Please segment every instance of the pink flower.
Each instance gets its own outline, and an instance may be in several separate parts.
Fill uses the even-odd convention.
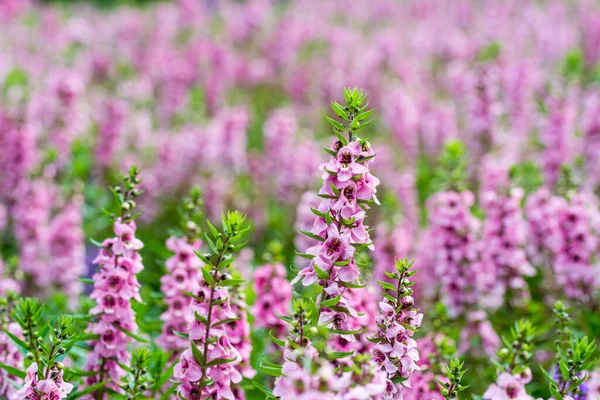
[[[524,383],[518,377],[505,372],[499,375],[496,383],[491,385],[486,391],[482,397],[486,400],[532,400],[533,398],[526,393]]]

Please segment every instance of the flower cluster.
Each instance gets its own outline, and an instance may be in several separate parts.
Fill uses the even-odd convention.
[[[600,279],[598,275],[600,268],[593,259],[598,250],[599,242],[596,229],[600,216],[596,199],[586,194],[580,192],[572,195],[560,210],[556,216],[561,237],[561,245],[554,257],[554,266],[558,283],[569,297],[587,300],[593,297],[596,289],[600,286]]]
[[[200,250],[201,240],[195,240],[191,243],[185,238],[172,236],[167,240],[166,247],[175,254],[166,261],[167,272],[161,279],[161,289],[165,296],[164,300],[168,307],[161,317],[164,322],[163,331],[156,343],[166,350],[181,350],[187,346],[187,341],[183,338],[177,336],[176,332],[184,332],[187,325],[192,322],[187,311],[191,299],[182,292],[184,290],[190,292],[194,287],[198,279],[202,262],[195,256],[194,251]]]
[[[293,316],[285,319],[291,326],[290,335],[285,342],[275,339],[276,343],[284,347],[284,362],[282,366],[264,360],[261,364],[262,369],[272,375],[276,376],[275,386],[272,391],[259,386],[268,396],[275,396],[283,400],[303,399],[307,400],[321,397],[337,400],[372,399],[382,399],[386,389],[386,374],[363,355],[355,357],[351,360],[352,368],[340,368],[339,364],[346,365],[351,361],[344,359],[353,352],[331,352],[326,349],[317,349],[314,345],[321,347],[325,343],[315,334],[316,328],[313,317],[317,308],[309,309],[309,302],[305,299],[298,299],[293,303]]]
[[[486,290],[485,303],[490,308],[498,308],[504,301],[504,296],[509,292],[517,299],[523,299],[528,295],[526,282],[523,277],[535,275],[535,270],[529,263],[525,249],[527,236],[526,227],[520,205],[524,195],[523,190],[519,188],[510,188],[508,182],[508,171],[504,168],[494,165],[488,162],[486,176],[482,180],[485,184],[481,191],[480,202],[487,215],[482,227],[481,240],[481,261],[489,272],[488,276],[482,277],[481,287]]]
[[[184,231],[183,237],[171,236],[166,243],[167,248],[174,253],[166,262],[167,273],[161,277],[161,289],[165,296],[164,300],[168,308],[160,317],[164,323],[161,336],[157,339],[157,343],[165,350],[177,352],[187,347],[187,340],[177,335],[176,332],[185,332],[187,325],[192,322],[188,310],[190,299],[183,291],[190,292],[195,286],[199,276],[202,263],[194,253],[200,250],[202,243],[199,239],[200,230],[197,226],[202,203],[199,189],[192,189],[189,197],[184,200],[182,214],[182,227]]]
[[[17,303],[12,314],[20,326],[19,336],[13,336],[9,335],[13,342],[17,343],[20,349],[28,353],[24,364],[27,368],[23,376],[23,381],[18,391],[8,399],[49,400],[65,399],[74,389],[74,385],[64,381],[65,366],[62,361],[78,339],[76,336],[74,320],[69,316],[58,315],[52,322],[43,320],[42,316],[43,306],[34,298],[24,298]],[[43,336],[37,328],[44,325],[48,327],[48,333]]]
[[[279,336],[285,333],[287,328],[284,322],[277,318],[277,315],[286,315],[289,311],[290,304],[292,295],[289,289],[289,284],[286,278],[286,270],[282,263],[274,263],[272,264],[266,264],[257,268],[254,273],[254,286],[255,292],[259,295],[253,307],[253,313],[256,325],[272,331],[275,336]]]
[[[565,203],[560,198],[553,196],[551,191],[547,187],[542,187],[527,198],[524,211],[526,216],[528,233],[527,250],[528,255],[535,265],[540,265],[543,263],[551,261],[554,253],[558,251],[562,243],[562,239],[558,222],[556,216]]]
[[[383,300],[379,303],[380,313],[375,320],[378,327],[375,338],[369,339],[376,343],[372,349],[373,359],[387,375],[386,398],[395,399],[402,399],[404,387],[410,387],[410,376],[421,368],[416,364],[419,360],[419,352],[417,348],[417,343],[413,338],[414,332],[418,330],[424,317],[414,306],[413,292],[411,288],[414,284],[409,278],[414,275],[417,271],[410,271],[412,264],[405,259],[396,263],[396,272],[386,272],[386,274],[395,284],[381,281]]]
[[[239,251],[245,243],[239,243],[242,235],[251,228],[244,226],[246,216],[236,211],[228,213],[222,217],[223,232],[219,232],[210,224],[212,239],[207,233],[206,237],[212,252],[198,255],[206,265],[201,268],[202,279],[198,280],[192,291],[185,293],[192,298],[188,311],[192,321],[182,334],[189,340],[187,348],[182,354],[174,370],[173,378],[178,384],[177,392],[180,397],[192,400],[198,400],[212,397],[233,400],[238,397],[234,396],[235,385],[241,382],[242,376],[240,370],[244,370],[246,377],[253,374],[241,363],[248,363],[236,346],[241,348],[246,358],[249,354],[247,324],[246,320],[240,323],[242,310],[240,306],[232,301],[230,287],[242,283],[224,271],[234,260],[233,253]]]
[[[334,102],[332,107],[339,117],[348,122],[348,128],[329,117],[338,138],[328,151],[332,157],[330,161],[320,166],[323,173],[323,185],[318,195],[325,199],[314,212],[316,216],[311,232],[301,232],[318,241],[316,245],[307,249],[304,256],[310,260],[310,265],[298,273],[292,284],[302,280],[302,284],[306,286],[318,282],[323,289],[317,300],[317,304],[320,308],[319,323],[341,331],[348,330],[348,319],[358,317],[357,312],[345,294],[346,288],[356,284],[359,277],[359,270],[354,256],[356,247],[365,246],[374,248],[364,221],[369,204],[377,202],[376,189],[380,181],[369,172],[369,165],[375,156],[375,152],[367,141],[359,139],[354,135],[368,124],[372,111],[367,111],[364,104],[366,97],[363,93],[355,90],[344,90],[347,105],[344,107]],[[349,341],[352,335],[345,335]],[[343,135],[348,134],[347,140]]]
[[[298,125],[297,119],[291,110],[285,109],[278,109],[271,113],[264,126],[265,145],[265,159],[264,166],[269,176],[273,176],[275,180],[273,183],[277,190],[279,196],[287,201],[295,198],[294,194],[299,190],[306,189],[313,181],[315,177],[314,160],[311,156],[316,150],[313,142],[305,139],[298,143],[296,136]]]
[[[137,325],[131,300],[142,301],[139,292],[140,287],[136,275],[144,269],[139,251],[144,245],[135,235],[136,227],[132,213],[136,204],[134,199],[140,194],[136,186],[140,184],[139,171],[134,166],[124,178],[124,188],[117,186],[113,190],[120,202],[121,213],[116,219],[113,227],[114,237],[103,240],[98,254],[93,263],[100,266],[100,270],[93,276],[94,288],[89,298],[96,300],[96,306],[90,310],[90,314],[97,315],[97,321],[89,325],[88,332],[96,336],[90,343],[94,350],[88,355],[86,370],[96,372],[85,380],[89,386],[103,382],[109,377],[117,384],[125,373],[118,364],[131,360],[128,346],[132,341],[130,332],[137,332]]]
[[[27,374],[24,385],[18,392],[16,398],[32,400],[53,400],[64,399],[72,391],[73,386],[63,380],[64,369],[60,368],[53,368],[44,373],[45,379],[40,380],[38,376],[38,365],[34,363],[27,368]]]
[[[477,296],[474,278],[477,274],[472,265],[478,259],[474,248],[481,223],[471,213],[470,208],[474,201],[474,195],[470,192],[445,191],[434,194],[427,201],[430,225],[427,232],[427,248],[422,251],[432,251],[431,258],[431,273],[440,281],[440,296],[453,316],[464,312],[467,305],[476,303]]]
[[[532,357],[532,353],[535,330],[532,324],[528,321],[524,320],[516,321],[509,337],[504,337],[504,343],[511,345],[497,351],[499,372],[496,382],[487,389],[483,395],[484,400],[507,399],[511,399],[532,400],[533,398],[526,393],[525,385],[531,381],[532,373],[529,367],[529,363]]]
[[[69,297],[71,305],[76,305],[78,297],[82,291],[83,285],[78,279],[83,273],[85,269],[84,258],[84,239],[82,227],[83,201],[81,195],[75,195],[65,207],[52,220],[49,227],[48,238],[48,248],[49,268],[53,271],[54,279],[58,285]]]

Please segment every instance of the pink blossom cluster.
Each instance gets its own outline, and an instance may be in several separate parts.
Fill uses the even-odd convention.
[[[84,257],[85,259],[84,236],[82,227],[83,207],[83,198],[76,194],[52,220],[48,229],[48,268],[52,271],[52,275],[56,284],[68,295],[72,305],[76,304],[79,296],[83,290],[83,284],[79,281],[79,277],[83,275],[85,271]]]
[[[125,222],[119,217],[114,224],[114,231],[115,237],[104,240],[98,254],[93,263],[100,266],[100,270],[93,276],[94,288],[89,298],[96,300],[96,306],[90,310],[90,314],[97,315],[97,321],[89,325],[88,332],[99,336],[90,343],[93,350],[89,353],[85,369],[97,373],[85,379],[88,385],[93,385],[109,377],[117,384],[124,375],[124,371],[120,367],[118,363],[127,363],[131,357],[128,346],[133,340],[124,331],[136,332],[137,328],[134,311],[131,304],[131,300],[142,301],[139,293],[140,285],[136,276],[144,268],[139,251],[144,245],[136,236],[136,225],[134,221]]]
[[[282,400],[309,400],[319,398],[324,398],[336,400],[365,400],[369,399],[382,400],[386,389],[386,377],[384,372],[370,365],[363,366],[359,373],[351,371],[341,372],[334,363],[319,357],[319,352],[309,343],[303,347],[294,350],[286,348],[284,352],[284,363],[282,369],[282,376],[276,380],[273,394]],[[367,383],[361,384],[363,379]]]
[[[323,294],[319,297],[318,302],[340,296],[338,304],[348,309],[349,314],[326,308],[320,315],[320,323],[333,326],[337,329],[347,330],[349,316],[354,318],[358,316],[354,306],[344,294],[345,290],[344,283],[355,283],[359,276],[359,271],[354,259],[355,245],[363,244],[373,249],[369,234],[364,224],[366,201],[376,199],[375,195],[379,180],[370,173],[368,167],[373,158],[361,162],[360,159],[369,157],[375,154],[369,143],[354,140],[345,145],[338,141],[333,144],[332,149],[336,154],[329,162],[320,166],[323,173],[323,186],[319,193],[329,198],[323,201],[318,208],[320,215],[316,217],[311,234],[321,238],[317,244],[305,251],[312,258],[310,265],[298,273],[292,284],[302,279],[303,285],[308,286],[318,281],[317,268],[329,274],[329,279],[319,281],[319,285],[323,287]],[[328,218],[332,218],[331,223],[326,222]]]
[[[600,216],[595,198],[589,194],[581,191],[568,194],[568,199],[557,196],[551,195],[546,188],[542,188],[527,199],[526,212],[531,233],[532,246],[535,255],[542,256],[546,262],[550,262],[554,271],[556,282],[569,297],[588,299],[600,284],[597,278],[598,265],[592,256],[597,252],[599,244],[598,234],[600,225]]]
[[[540,265],[543,263],[551,262],[553,256],[560,248],[562,241],[559,225],[556,216],[564,204],[563,200],[553,195],[547,187],[543,187],[528,196],[524,209],[527,222],[528,233],[527,252],[534,265]]]
[[[583,147],[583,154],[585,158],[586,179],[586,184],[590,190],[596,189],[600,183],[600,93],[592,92],[585,97],[583,110],[582,121]]]
[[[569,297],[587,300],[593,296],[595,291],[600,285],[600,279],[598,274],[600,267],[595,259],[599,247],[598,231],[600,215],[596,198],[584,193],[576,193],[571,196],[567,204],[559,210],[557,217],[562,241],[553,263],[556,275],[557,282]]]
[[[417,347],[417,343],[413,338],[414,333],[420,326],[424,315],[413,310],[414,300],[410,295],[400,298],[398,302],[393,302],[388,299],[379,302],[380,312],[376,318],[378,329],[375,337],[379,340],[372,348],[373,359],[387,375],[386,398],[393,399],[403,399],[404,388],[411,388],[410,381],[412,374],[421,369],[418,365],[419,357],[419,351]]]
[[[115,100],[108,100],[102,105],[99,121],[99,137],[95,155],[97,163],[102,167],[108,166],[113,160],[116,152],[119,147],[119,141],[125,133],[127,117],[127,106],[123,101]]]
[[[174,253],[166,262],[167,273],[161,277],[161,290],[165,296],[164,300],[168,308],[161,316],[163,323],[162,332],[157,342],[164,350],[179,352],[187,347],[187,340],[176,335],[174,331],[185,332],[188,324],[192,322],[188,309],[190,304],[190,298],[181,291],[185,290],[189,292],[195,287],[202,264],[201,260],[193,252],[200,250],[202,244],[200,240],[194,240],[190,243],[189,239],[172,236],[167,240],[166,247]]]
[[[17,195],[20,191],[16,190],[22,180],[26,178],[33,168],[37,161],[36,139],[28,127],[21,126],[14,121],[10,116],[4,113],[0,113],[0,145],[3,150],[0,155],[0,199],[9,204],[18,199]]]
[[[350,338],[346,335],[337,335],[331,339],[330,344],[332,348],[337,351],[347,352],[352,351],[356,354],[369,354],[373,345],[367,338],[372,331],[373,327],[376,322],[377,310],[377,297],[372,287],[368,286],[364,288],[348,288],[345,292],[345,296],[350,304],[352,304],[357,313],[357,317],[348,319],[347,326],[350,331],[359,332],[354,334],[354,338]],[[350,363],[352,359],[341,359],[340,363]]]
[[[251,328],[248,319],[248,313],[246,301],[244,292],[243,294],[238,288],[237,290],[232,290],[231,297],[231,309],[238,319],[230,322],[225,325],[226,329],[226,333],[232,346],[240,353],[241,361],[237,368],[244,378],[252,379],[256,374],[256,372],[251,365],[250,360],[252,350],[251,333]]]
[[[312,155],[318,150],[313,141],[296,137],[298,130],[298,121],[291,109],[277,109],[271,113],[265,122],[263,130],[265,140],[264,145],[265,153],[264,166],[268,176],[272,177],[274,186],[279,196],[283,199],[296,199],[294,195],[310,186],[316,177],[315,170],[316,165]]]
[[[522,298],[528,296],[528,289],[524,277],[535,275],[535,270],[528,261],[525,247],[527,242],[527,226],[522,213],[521,204],[524,194],[521,188],[510,188],[508,181],[508,171],[504,168],[484,163],[484,170],[489,169],[482,179],[483,185],[480,195],[480,203],[486,214],[482,229],[481,237],[480,260],[488,274],[480,275],[481,280],[480,287],[486,292],[482,301],[487,308],[495,309],[502,305],[506,294],[510,293],[517,298]]]
[[[459,353],[465,353],[470,350],[474,354],[484,357],[494,357],[501,343],[500,338],[494,329],[492,324],[484,311],[472,311],[467,316],[467,324],[460,332]],[[480,345],[473,345],[473,338],[478,338],[480,341]]]
[[[577,113],[577,108],[572,94],[563,98],[557,97],[551,97],[548,101],[548,116],[544,123],[540,133],[540,140],[544,146],[544,150],[541,156],[541,163],[543,168],[545,180],[548,185],[553,185],[557,182],[561,165],[572,161],[574,144],[574,129]]]
[[[40,290],[41,295],[47,294],[53,286],[57,286],[69,297],[71,304],[75,305],[77,299],[83,288],[78,279],[84,271],[84,242],[82,222],[83,200],[79,194],[74,194],[71,199],[64,201],[59,193],[59,188],[47,178],[33,180],[22,180],[18,188],[21,194],[12,209],[12,216],[15,221],[14,230],[18,241],[20,254],[19,265],[20,270],[32,277],[33,282]]]
[[[507,372],[503,372],[498,375],[497,381],[488,388],[483,395],[483,400],[533,400],[534,398],[526,393],[525,385],[531,380],[531,374],[525,376],[521,375],[512,375]]]
[[[20,267],[22,271],[30,275],[38,286],[45,287],[50,285],[55,275],[46,268],[39,268],[45,263],[48,239],[48,227],[50,223],[52,209],[56,198],[56,187],[48,181],[40,179],[35,181],[25,180],[21,181],[18,190],[20,194],[19,199],[13,208],[14,218],[18,221],[15,225],[15,235],[19,243],[20,260]]]
[[[73,385],[63,381],[64,369],[52,368],[44,373],[45,379],[39,379],[38,374],[38,365],[34,363],[27,368],[27,375],[22,388],[18,392],[15,399],[42,400],[54,400],[65,399],[73,389]]]
[[[395,260],[407,258],[411,253],[415,240],[411,233],[411,228],[407,222],[400,222],[389,229],[383,223],[379,224],[375,227],[375,231],[377,246],[373,253],[374,269],[373,274],[376,279],[381,280],[389,280],[385,273],[390,267],[394,265]]]
[[[272,334],[278,337],[284,334],[287,328],[286,324],[276,315],[287,315],[289,312],[292,294],[289,288],[289,283],[286,277],[286,270],[282,263],[274,263],[272,264],[266,264],[257,268],[254,273],[254,287],[255,293],[259,294],[252,309],[255,320],[255,325],[274,332]]]
[[[188,348],[181,354],[179,361],[175,366],[173,377],[178,384],[178,395],[191,400],[203,399],[211,396],[216,398],[234,400],[240,398],[234,396],[233,387],[242,381],[242,375],[238,369],[243,360],[242,356],[239,351],[234,345],[234,341],[239,343],[245,334],[243,325],[233,323],[230,327],[228,320],[238,318],[236,311],[232,305],[229,291],[226,287],[216,286],[211,295],[211,287],[202,279],[198,279],[192,292],[195,296],[191,301],[188,311],[191,315],[192,323],[188,325],[186,332],[189,336]],[[207,367],[202,367],[194,355],[193,346],[199,348],[204,356],[206,364],[218,359],[227,359],[232,361]],[[204,322],[200,322],[196,315],[207,320],[210,310],[211,314],[209,321],[213,322],[208,329]],[[200,390],[198,383],[210,379],[214,382],[210,385],[203,385]],[[213,307],[209,306],[209,300],[213,299]]]
[[[430,273],[439,281],[439,294],[443,302],[448,306],[448,310],[451,315],[457,315],[465,311],[468,306],[477,303],[477,288],[475,284],[477,274],[472,265],[477,259],[476,245],[480,228],[480,221],[471,213],[470,208],[475,200],[472,192],[445,191],[434,194],[427,201],[426,205],[429,215],[429,224],[421,251],[430,254],[423,257],[429,261]]]

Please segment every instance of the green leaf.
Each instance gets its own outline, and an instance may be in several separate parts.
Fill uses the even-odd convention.
[[[343,106],[342,106],[336,102],[332,102],[331,105],[332,108],[337,115],[341,118],[347,121],[349,120],[348,116]]]
[[[326,354],[326,358],[331,361],[337,360],[339,359],[348,357],[353,355],[354,353],[354,351],[351,351],[347,352],[334,352],[328,353]]]
[[[104,381],[96,384],[81,390],[80,391],[78,387],[76,392],[72,392],[67,398],[67,400],[72,400],[80,398],[86,395],[97,391],[103,387],[111,382],[111,379],[107,379]]]
[[[355,116],[354,120],[356,120],[360,122],[369,118],[374,112],[374,110],[370,110],[362,112]]]
[[[321,242],[324,242],[325,240],[324,238],[318,235],[316,235],[310,232],[299,229],[300,232],[310,238],[317,240]]]
[[[296,251],[295,254],[300,257],[310,260],[312,260],[315,256],[311,254],[304,253],[300,253]]]
[[[102,248],[103,246],[102,242],[100,242],[92,238],[90,238],[90,242],[96,246],[97,247]]]
[[[184,332],[176,331],[178,330],[173,330],[173,334],[184,339],[188,339],[189,341],[189,334]]]
[[[346,128],[344,125],[333,119],[327,116],[326,115],[326,119],[332,124],[334,128],[340,131],[344,131]]]
[[[228,358],[221,358],[215,359],[206,364],[207,367],[218,365],[220,365],[230,363],[236,360],[237,358],[235,357],[227,359]]]
[[[253,385],[262,392],[268,396],[272,396],[272,390],[253,380],[252,381]]]
[[[226,279],[228,280],[220,281],[218,282],[218,286],[224,286],[228,287],[233,286],[237,286],[242,284],[246,281],[242,279]]]
[[[9,373],[9,374],[21,379],[25,379],[26,375],[26,372],[8,365],[1,363],[0,364],[0,368],[3,369]]]
[[[207,264],[210,264],[210,262],[209,258],[205,257],[204,255],[199,252],[195,250],[194,251],[194,252],[198,258],[199,258],[204,262]]]
[[[202,267],[201,270],[202,275],[205,282],[209,284],[211,287],[214,286],[215,280],[214,282],[214,278],[210,273],[210,272],[205,269],[207,268]]]
[[[228,323],[237,321],[241,319],[243,317],[234,317],[232,318],[228,318],[220,320],[212,325],[211,327],[214,327],[219,326],[224,324],[228,324]]]
[[[330,181],[330,186],[333,192],[336,196],[339,196],[341,193],[340,189],[339,189],[331,182]]]
[[[313,267],[316,273],[318,278],[326,280],[329,279],[330,275],[329,273],[321,269],[315,264]]]
[[[320,304],[321,308],[328,308],[332,306],[334,306],[338,304],[341,297],[341,294],[339,294],[334,298],[323,300]]]
[[[337,283],[341,286],[349,288],[356,288],[354,289],[362,288],[366,287],[366,284],[355,284],[353,283],[340,281],[340,282]]]
[[[379,280],[378,281],[379,283],[382,287],[383,288],[387,290],[396,291],[396,287],[388,282],[383,281]]]
[[[121,327],[118,327],[118,329],[126,335],[134,339],[139,342],[144,343],[148,343],[148,340],[128,330]]]
[[[29,348],[29,344],[24,341],[13,334],[6,329],[4,329],[5,334],[10,338],[19,349],[21,353],[25,354],[28,352]]]
[[[347,140],[340,132],[336,131],[335,133],[338,138],[338,139],[344,146],[348,145],[348,141]]]
[[[329,333],[330,332],[334,334],[347,335],[352,335],[361,333],[361,329],[353,330],[343,330],[329,329]]]
[[[85,284],[92,285],[94,285],[94,283],[93,279],[83,277],[80,277],[77,279]]]
[[[193,356],[198,365],[203,366],[204,366],[205,359],[203,354],[202,354],[201,350],[196,347],[193,343],[191,347],[193,355]]]
[[[218,238],[218,234],[219,234],[218,230],[213,226],[211,222],[207,219],[206,221],[208,226],[211,231],[212,234],[215,239]]]
[[[559,393],[558,388],[556,387],[552,384],[549,385],[549,390],[554,399],[555,400],[563,400],[563,396]]]
[[[269,336],[274,343],[282,347],[286,347],[285,346],[286,341],[285,340],[281,340],[275,337],[272,333],[272,331],[269,331]]]

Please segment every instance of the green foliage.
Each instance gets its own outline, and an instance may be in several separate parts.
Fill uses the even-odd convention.
[[[461,191],[466,189],[467,167],[466,150],[464,144],[458,140],[450,140],[445,143],[444,148],[440,156],[439,165],[436,171],[432,184],[435,191],[450,190]]]
[[[470,385],[463,385],[461,382],[465,373],[468,371],[464,367],[464,362],[457,359],[452,359],[447,367],[447,380],[444,381],[437,379],[439,386],[440,384],[442,394],[446,400],[454,399],[458,399],[458,394],[467,389]]]

